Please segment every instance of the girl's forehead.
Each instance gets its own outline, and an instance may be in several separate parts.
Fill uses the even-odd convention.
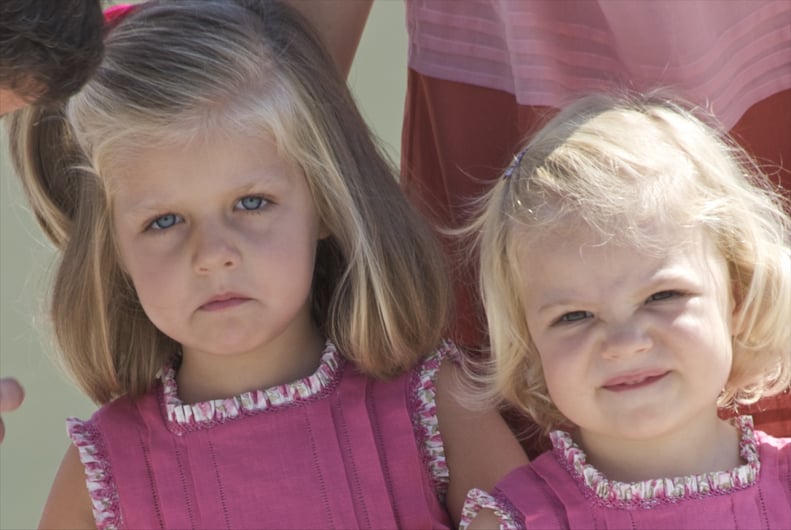
[[[522,296],[541,297],[553,292],[561,298],[565,297],[571,299],[579,293],[605,292],[609,288],[628,289],[641,289],[646,286],[663,284],[704,285],[716,285],[717,289],[727,290],[729,274],[727,261],[722,255],[712,239],[706,236],[703,230],[681,231],[675,244],[647,246],[613,239],[604,241],[584,231],[564,239],[548,236],[520,246],[512,267],[516,279],[522,290]]]
[[[625,250],[651,258],[664,258],[670,250],[683,252],[702,247],[720,254],[713,238],[703,226],[687,226],[658,219],[629,225],[625,221],[620,225],[616,222],[593,226],[578,216],[567,215],[551,223],[539,226],[515,225],[511,231],[512,245],[520,259],[539,259],[543,253],[563,253],[582,257],[597,255],[601,256],[601,249]]]
[[[234,130],[220,124],[179,128],[156,127],[144,128],[125,134],[120,134],[102,146],[99,160],[103,175],[111,176],[133,174],[146,165],[150,158],[155,157],[161,162],[171,157],[175,160],[180,158],[193,159],[208,152],[212,152],[222,155],[212,159],[216,162],[230,162],[239,157],[239,153],[245,152],[247,156],[257,156],[264,161],[276,157],[284,163],[294,163],[294,159],[284,148],[280,139],[263,127],[252,130]]]
[[[233,187],[242,187],[256,182],[282,186],[297,178],[305,179],[302,169],[289,157],[285,156],[272,137],[218,134],[218,135],[155,146],[137,144],[134,148],[114,150],[103,175],[110,193],[114,196],[119,193],[146,196],[155,191],[165,192],[176,196],[190,192],[190,186],[207,185]]]

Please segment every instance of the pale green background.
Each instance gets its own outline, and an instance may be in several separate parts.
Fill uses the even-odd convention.
[[[0,446],[0,529],[23,529],[36,527],[49,487],[68,443],[64,422],[67,416],[88,417],[94,408],[53,364],[53,347],[44,313],[49,273],[53,270],[54,254],[26,209],[22,195],[10,167],[4,126],[0,137],[0,286],[0,375],[17,377],[26,388],[26,399],[20,410],[3,416],[7,429],[5,441]],[[391,157],[398,161],[401,122],[406,81],[406,37],[403,0],[375,0],[349,80],[364,115],[388,148]]]

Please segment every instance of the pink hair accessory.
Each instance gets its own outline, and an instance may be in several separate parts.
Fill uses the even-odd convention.
[[[135,4],[118,4],[108,7],[104,12],[105,24],[110,27],[113,27],[138,6]]]

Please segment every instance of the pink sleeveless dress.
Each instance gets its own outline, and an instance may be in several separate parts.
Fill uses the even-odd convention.
[[[598,471],[586,462],[586,455],[572,440],[568,433],[557,431],[552,433],[553,451],[546,453],[528,465],[513,471],[502,480],[491,495],[479,490],[472,490],[466,500],[460,529],[464,529],[481,508],[492,508],[500,519],[501,528],[516,529],[564,529],[571,528],[612,529],[629,528],[634,530],[665,528],[696,530],[779,529],[791,527],[791,438],[779,439],[754,430],[750,416],[743,416],[734,420],[741,430],[740,454],[746,463],[729,471],[632,483],[609,481]]]
[[[328,343],[316,373],[296,382],[227,399],[189,405],[179,401],[173,369],[166,370],[155,390],[137,400],[120,398],[100,408],[88,421],[68,420],[68,430],[84,464],[98,529],[130,528],[295,529],[326,528],[450,528],[450,521],[443,505],[448,476],[441,436],[437,428],[434,383],[441,361],[458,354],[453,345],[445,344],[416,369],[387,382],[362,375]]]

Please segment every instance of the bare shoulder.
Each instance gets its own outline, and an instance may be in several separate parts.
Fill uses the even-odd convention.
[[[86,483],[85,471],[76,447],[70,445],[66,452],[56,475],[40,520],[39,528],[46,529],[77,529],[96,528],[92,510],[91,502]]]
[[[286,0],[286,2],[296,9],[313,25],[322,41],[344,76],[348,76],[364,27],[373,4],[372,0],[358,0],[354,1],[338,0],[326,0],[319,2],[312,0]]]
[[[464,390],[461,381],[461,369],[454,363],[445,359],[440,368],[436,383],[437,415],[450,475],[447,508],[457,524],[467,492],[474,487],[489,492],[510,471],[528,463],[528,459],[518,441],[496,409],[472,410],[459,402],[458,397]]]

